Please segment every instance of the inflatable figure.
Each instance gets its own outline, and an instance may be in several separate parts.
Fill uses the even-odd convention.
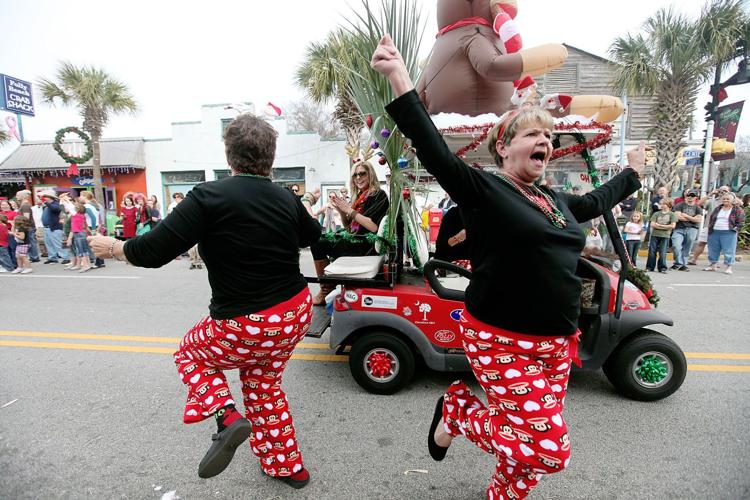
[[[517,11],[516,0],[437,0],[438,35],[429,61],[416,85],[416,89],[430,114],[451,113],[474,116],[490,113],[500,115],[533,95],[534,80],[526,77],[541,75],[563,65],[567,57],[567,49],[561,44],[547,44],[522,50],[521,36],[514,21]],[[623,107],[619,99],[611,96],[572,96],[553,94],[541,98],[542,103],[554,116],[579,115],[605,122],[613,120],[621,114]],[[516,90],[516,83],[522,86]]]

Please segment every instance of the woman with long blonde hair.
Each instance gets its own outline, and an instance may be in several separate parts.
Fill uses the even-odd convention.
[[[333,206],[339,212],[345,230],[354,235],[363,237],[370,233],[377,233],[379,224],[382,219],[388,211],[389,203],[386,193],[381,189],[377,175],[370,163],[366,161],[359,161],[354,163],[351,171],[350,188],[352,203],[339,195],[331,199]],[[341,239],[334,241],[322,238],[310,248],[313,256],[317,277],[323,277],[325,268],[332,260],[341,256],[360,256],[369,254],[374,250],[373,245],[362,238],[352,241]],[[319,293],[313,298],[313,305],[324,305],[326,296],[333,290],[333,285],[321,284]]]

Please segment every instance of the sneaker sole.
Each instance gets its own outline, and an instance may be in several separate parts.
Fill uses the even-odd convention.
[[[209,449],[209,451],[200,464],[198,474],[202,478],[211,478],[223,472],[231,462],[235,453],[237,448],[248,439],[252,431],[252,426],[250,422],[244,419],[238,421],[236,425],[229,426],[228,431],[223,440],[223,446],[215,450]]]

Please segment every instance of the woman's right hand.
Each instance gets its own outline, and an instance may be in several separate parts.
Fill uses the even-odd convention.
[[[387,77],[397,97],[409,91],[414,87],[402,57],[392,40],[390,35],[386,34],[381,39],[373,54],[371,61],[371,67],[376,71]]]

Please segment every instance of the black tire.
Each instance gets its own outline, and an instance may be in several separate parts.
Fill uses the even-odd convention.
[[[381,332],[367,333],[356,340],[351,349],[349,359],[350,370],[355,381],[368,392],[386,395],[397,392],[408,384],[414,375],[415,365],[415,357],[409,346],[402,340],[395,335]],[[387,373],[380,374],[376,371],[377,367],[372,365],[372,361],[386,362],[389,368]],[[380,359],[374,360],[374,355]]]
[[[684,354],[677,344],[665,335],[646,329],[642,329],[624,340],[605,362],[603,370],[608,379],[621,394],[632,399],[642,401],[654,401],[668,397],[680,388],[686,376],[687,364]],[[650,362],[664,369],[664,373],[659,380],[650,379],[641,372],[644,361]]]

